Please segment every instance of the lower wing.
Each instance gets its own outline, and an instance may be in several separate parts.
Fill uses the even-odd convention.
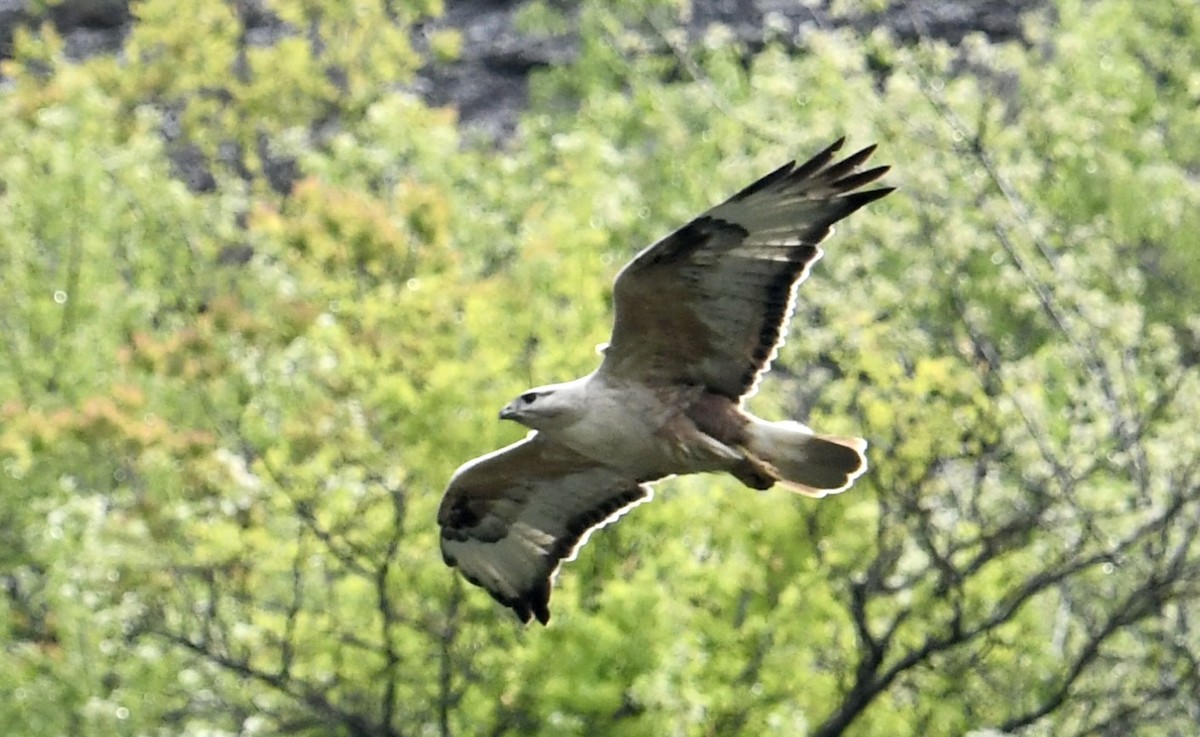
[[[553,578],[562,561],[572,559],[594,529],[604,526],[652,496],[649,488],[615,469],[605,467],[533,433],[526,439],[467,463],[455,473],[445,493],[438,514],[443,558],[448,565],[458,567],[469,581],[487,590],[497,601],[513,609],[523,623],[535,617],[544,624],[549,620],[549,600]]]

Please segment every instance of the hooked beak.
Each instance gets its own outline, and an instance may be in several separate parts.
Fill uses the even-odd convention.
[[[515,403],[510,403],[501,410],[499,414],[499,420],[516,420],[518,413],[515,407]]]

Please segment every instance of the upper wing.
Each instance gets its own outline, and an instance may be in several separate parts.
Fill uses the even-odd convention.
[[[759,375],[767,369],[781,341],[794,304],[795,289],[822,252],[816,245],[830,233],[832,224],[893,190],[889,187],[856,193],[852,191],[880,177],[889,167],[855,171],[874,151],[873,145],[835,163],[834,156],[844,141],[839,140],[804,164],[788,163],[638,254],[619,274],[614,285],[615,324],[601,371],[642,381],[699,384],[735,400],[753,391]]]
[[[546,441],[534,432],[522,441],[468,462],[455,473],[445,493],[438,513],[443,557],[448,565],[459,567],[468,580],[486,589],[497,601],[513,609],[523,623],[535,616],[544,624],[549,620],[548,604],[552,580],[562,560],[571,560],[593,530],[613,521],[630,508],[651,498],[650,488],[612,469],[602,467],[562,446]]]

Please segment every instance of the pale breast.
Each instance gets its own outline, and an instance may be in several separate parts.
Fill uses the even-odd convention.
[[[687,409],[703,391],[698,387],[649,387],[639,384],[613,384],[593,378],[587,385],[585,410],[578,421],[556,434],[556,439],[576,451],[606,465],[622,468],[641,480],[676,474],[723,469],[739,457],[735,452],[700,432],[687,413]]]

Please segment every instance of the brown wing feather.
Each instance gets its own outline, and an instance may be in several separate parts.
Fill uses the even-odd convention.
[[[614,288],[615,316],[613,333],[601,371],[650,383],[695,383],[735,400],[752,392],[760,375],[767,370],[783,338],[794,304],[795,289],[822,253],[817,244],[830,234],[832,225],[861,207],[892,192],[891,187],[862,192],[851,191],[880,177],[888,167],[857,171],[875,149],[871,145],[835,163],[835,155],[843,143],[841,139],[802,165],[789,162],[640,253],[617,277]]]
[[[488,591],[497,601],[513,609],[523,623],[535,617],[544,624],[550,619],[548,605],[553,578],[563,560],[571,560],[593,530],[603,526],[652,496],[649,488],[619,472],[599,465],[534,433],[524,440],[467,463],[455,473],[444,496],[438,514],[443,558],[448,565],[457,566],[468,580]]]

